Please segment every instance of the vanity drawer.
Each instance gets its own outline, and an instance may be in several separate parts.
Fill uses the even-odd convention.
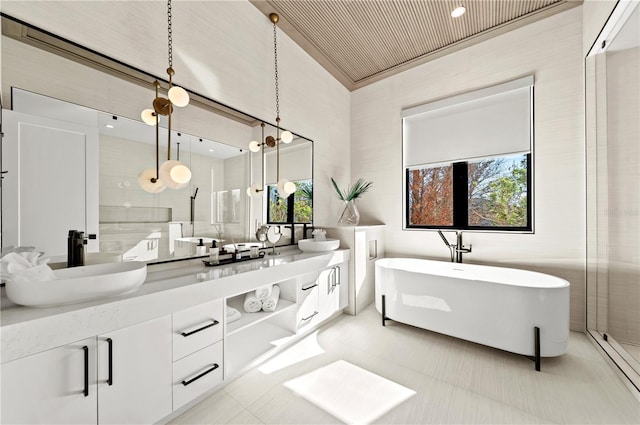
[[[319,284],[317,280],[301,284],[298,293],[298,310],[297,314],[298,322],[297,327],[300,329],[317,323],[319,311]]]
[[[175,410],[207,391],[213,388],[223,381],[223,342],[220,341],[196,352],[173,363],[173,409]]]
[[[209,345],[222,339],[223,333],[223,317],[224,313],[223,304],[223,300],[219,299],[214,301],[202,304],[173,314],[173,360],[175,361],[184,357]]]

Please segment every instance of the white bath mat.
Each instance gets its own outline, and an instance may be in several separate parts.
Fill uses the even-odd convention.
[[[284,386],[346,423],[351,424],[356,424],[370,423],[415,394],[414,391],[345,361],[341,360],[284,383]]]

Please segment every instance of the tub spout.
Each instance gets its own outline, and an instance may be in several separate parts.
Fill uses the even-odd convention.
[[[465,247],[463,243],[462,236],[463,231],[456,231],[456,245],[454,245],[455,257],[455,262],[462,263],[462,253],[472,253],[472,245],[469,245],[469,247]]]
[[[462,263],[462,253],[471,253],[471,244],[469,247],[465,247],[462,240],[462,231],[456,231],[456,244],[450,244],[446,237],[444,235],[441,230],[437,230],[438,233],[447,247],[449,248],[451,261],[452,262]]]

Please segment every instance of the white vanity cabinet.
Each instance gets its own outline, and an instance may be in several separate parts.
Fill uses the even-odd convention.
[[[341,239],[341,248],[349,248],[351,252],[351,259],[349,263],[348,286],[348,305],[345,310],[346,313],[355,315],[374,301],[375,289],[375,260],[384,257],[385,249],[384,237],[385,233],[385,224],[333,227],[326,228],[327,237]]]
[[[320,271],[306,274],[299,278],[298,291],[298,329],[299,331],[321,322],[330,317],[339,310],[346,307],[348,300],[348,262],[346,262]]]
[[[1,365],[2,393],[2,423],[40,423],[91,424],[154,423],[171,413],[171,319],[170,315],[5,363]]]
[[[96,361],[96,338],[90,338],[5,363],[0,366],[1,392],[1,409],[0,422],[4,424],[26,423],[35,424],[49,423],[54,424],[84,424],[97,423]]]
[[[346,308],[348,301],[348,263],[342,263],[321,272],[318,280],[319,284],[319,321],[321,322],[330,317],[339,310]]]
[[[172,352],[171,329],[171,316],[167,315],[162,317],[102,335],[97,337],[98,353],[98,374],[99,424],[153,423],[170,414],[172,409],[171,376]]]
[[[173,359],[172,374],[173,410],[177,409],[209,390],[215,387],[223,381],[223,330],[224,304],[223,299],[219,299],[177,312],[172,315],[173,327]]]
[[[319,301],[320,285],[320,277],[318,277],[318,273],[309,273],[299,277],[298,290],[298,298],[297,329],[300,330],[307,328],[318,323],[320,318],[320,305]],[[327,272],[324,270],[321,275]]]

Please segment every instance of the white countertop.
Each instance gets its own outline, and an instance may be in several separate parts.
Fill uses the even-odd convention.
[[[36,308],[24,307],[13,304],[3,295],[0,301],[0,361],[5,362],[146,321],[215,299],[230,297],[250,291],[260,286],[279,282],[341,263],[349,259],[349,250],[313,253],[304,253],[294,248],[283,250],[280,255],[214,267],[206,267],[200,259],[154,266],[149,266],[147,277],[144,284],[132,292],[100,300],[56,307]]]

